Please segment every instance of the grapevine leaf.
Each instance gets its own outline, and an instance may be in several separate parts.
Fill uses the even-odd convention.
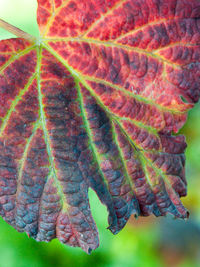
[[[174,135],[185,123],[188,110],[199,100],[200,89],[200,2],[196,0],[63,0],[38,0],[38,21],[41,37],[34,43],[21,38],[0,41],[0,215],[10,224],[20,232],[24,232],[39,241],[49,241],[56,237],[62,242],[72,246],[79,246],[88,253],[98,247],[98,233],[90,209],[88,198],[88,187],[94,189],[102,203],[106,205],[109,213],[109,228],[115,235],[123,228],[131,215],[140,216],[156,215],[160,216],[170,213],[179,218],[188,218],[188,212],[183,206],[179,198],[186,195],[185,164],[184,152],[186,145],[184,135]]]

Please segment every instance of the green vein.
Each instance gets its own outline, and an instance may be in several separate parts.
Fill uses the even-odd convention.
[[[38,57],[37,72],[38,93],[39,103],[40,119],[41,117],[42,128],[44,133],[44,137],[47,149],[47,151],[49,158],[50,164],[54,175],[54,179],[58,190],[59,195],[61,196],[62,203],[62,207],[65,211],[68,208],[67,201],[64,201],[65,197],[66,198],[63,192],[62,187],[58,178],[56,169],[54,161],[53,153],[51,147],[51,143],[49,135],[47,130],[46,119],[45,113],[43,107],[43,96],[41,90],[41,83],[40,78],[41,64],[42,52],[42,48],[39,47],[37,50]]]
[[[124,129],[122,125],[117,121],[116,122],[117,124],[120,128],[122,132],[127,139],[133,150],[136,154],[139,161],[141,165],[141,167],[144,173],[146,182],[150,187],[152,189],[154,186],[149,175],[146,165],[147,165],[147,160],[145,156],[144,156],[142,152],[131,138]],[[123,153],[122,151],[121,153]],[[123,158],[123,155],[122,156]]]
[[[158,138],[159,138],[159,137],[158,133],[159,129],[154,128],[150,126],[146,125],[139,121],[138,121],[128,118],[115,116],[118,120],[123,121],[121,122],[126,121],[134,124],[139,128],[141,128],[147,131],[151,134],[152,134]]]
[[[12,102],[8,112],[4,118],[2,120],[2,124],[0,128],[0,137],[2,137],[4,131],[14,110],[15,110],[15,108],[24,95],[28,90],[36,76],[35,73],[30,77],[30,78],[27,84],[26,85],[23,90],[20,90],[20,92]]]
[[[144,155],[144,152],[148,152],[144,150],[140,150],[137,144],[135,143],[124,129],[120,122],[118,120],[117,123],[122,131],[129,141],[129,142],[135,151],[135,148],[137,152],[141,163],[144,171],[145,172],[145,176],[147,176],[148,182],[149,182],[151,186],[153,186],[151,180],[148,175],[148,172],[146,168],[146,165],[150,165],[151,167],[155,172],[158,177],[161,176],[166,182],[169,186],[171,188],[175,191],[172,187],[170,182],[166,174],[160,169],[155,166],[151,159],[147,158],[148,157]]]
[[[109,186],[107,180],[106,181],[105,177],[101,168],[101,160],[98,155],[100,155],[99,154],[95,146],[93,141],[92,134],[89,123],[87,119],[87,115],[85,110],[84,107],[83,97],[82,95],[80,86],[78,82],[77,81],[76,86],[78,93],[78,95],[80,106],[81,111],[83,120],[85,127],[85,129],[88,135],[89,141],[91,148],[93,156],[96,162],[99,167],[99,170],[101,175],[103,179],[105,184],[106,184],[107,189],[109,189]]]
[[[153,185],[150,176],[149,178],[149,174],[146,168],[146,164],[147,160],[143,153],[142,152],[138,147],[137,145],[131,138],[124,129],[122,125],[121,126],[120,122],[116,121],[116,122],[120,128],[123,134],[125,135],[133,149],[137,155],[138,158],[145,175],[146,182],[147,182],[152,189]]]
[[[34,127],[31,135],[27,140],[27,142],[24,151],[23,155],[19,163],[20,166],[18,170],[17,188],[15,195],[16,195],[16,203],[17,201],[17,197],[19,193],[20,189],[20,185],[22,184],[22,180],[23,172],[25,165],[28,154],[29,148],[32,141],[37,131],[41,124],[40,120],[37,120]],[[16,212],[17,204],[15,207],[15,215],[16,217]]]
[[[37,120],[34,127],[31,135],[28,139],[25,147],[23,155],[20,161],[20,167],[18,171],[18,185],[22,184],[21,183],[21,181],[23,173],[24,168],[28,154],[29,148],[32,141],[38,129],[41,125],[41,121],[39,120]],[[17,187],[18,189],[18,186]],[[17,196],[17,193],[16,194]]]
[[[121,160],[121,161],[123,165],[124,172],[130,185],[131,185],[131,188],[133,189],[133,193],[134,195],[134,190],[136,190],[135,184],[134,183],[130,177],[130,175],[129,175],[126,163],[124,159],[122,149],[120,147],[119,143],[115,129],[114,123],[111,121],[112,126],[111,130],[112,128],[112,132],[113,140],[114,140],[116,145],[118,149]]]

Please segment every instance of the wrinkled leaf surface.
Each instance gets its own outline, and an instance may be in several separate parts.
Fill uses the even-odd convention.
[[[185,218],[189,215],[179,198],[186,195],[185,164],[184,152],[186,145],[184,136],[174,135],[185,123],[188,110],[198,101],[200,90],[200,1],[194,0],[38,0],[38,21],[41,37],[35,45],[20,38],[0,41],[0,214],[5,220],[19,231],[25,232],[39,241],[49,241],[56,237],[62,242],[72,246],[78,246],[88,252],[98,247],[98,233],[90,209],[88,198],[88,188],[95,190],[102,203],[106,205],[109,213],[109,228],[114,234],[119,232],[125,225],[131,214],[138,216],[146,216],[153,214],[160,216],[170,213],[179,218]]]

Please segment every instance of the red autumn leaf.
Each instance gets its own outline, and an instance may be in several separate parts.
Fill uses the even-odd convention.
[[[41,37],[35,44],[20,38],[0,41],[0,213],[3,218],[20,232],[25,232],[39,241],[49,241],[56,237],[62,242],[72,246],[78,246],[88,252],[98,247],[98,233],[92,217],[88,200],[88,187],[94,189],[100,199],[107,207],[109,214],[109,229],[114,233],[118,233],[125,225],[131,214],[146,216],[153,214],[159,216],[170,213],[177,217],[186,218],[188,213],[181,203],[179,197],[186,195],[185,164],[184,151],[186,147],[185,138],[176,134],[186,121],[187,112],[199,98],[200,86],[200,2],[195,0],[45,0],[38,0],[38,21]]]

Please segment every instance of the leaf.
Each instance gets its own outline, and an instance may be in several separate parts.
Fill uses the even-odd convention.
[[[102,203],[106,205],[109,213],[109,228],[115,235],[124,227],[131,214],[138,216],[147,216],[151,214],[161,216],[170,213],[179,218],[189,217],[179,198],[186,195],[185,164],[184,152],[186,145],[184,135],[175,135],[186,121],[187,111],[199,100],[200,75],[200,2],[196,0],[114,0],[110,1],[90,0],[38,0],[38,21],[41,37],[35,44],[20,38],[0,41],[0,214],[9,224],[39,241],[49,241],[56,237],[62,242],[72,246],[78,246],[88,252],[98,247],[98,233],[91,214],[88,198],[88,188],[95,190]]]

